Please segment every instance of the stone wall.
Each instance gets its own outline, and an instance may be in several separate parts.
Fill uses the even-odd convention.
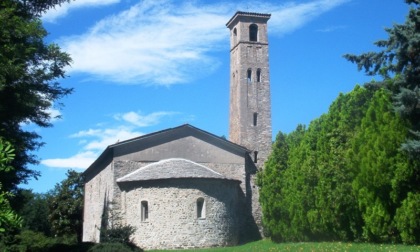
[[[84,188],[84,205],[83,228],[83,241],[99,242],[100,238],[100,230],[102,223],[102,215],[106,209],[114,199],[114,189],[113,191],[115,181],[113,171],[113,163],[109,162],[108,164],[104,164],[104,169],[98,169],[98,174],[86,174],[87,181]]]
[[[239,227],[237,215],[238,209],[238,198],[240,189],[237,182],[229,180],[209,179],[174,179],[170,180],[140,182],[120,183],[122,205],[122,210],[125,214],[125,223],[134,226],[136,230],[133,240],[136,244],[145,249],[165,249],[192,248],[237,245],[239,238]],[[197,219],[197,200],[200,196],[205,202],[205,217]],[[141,201],[148,201],[148,217],[146,221],[141,221]]]

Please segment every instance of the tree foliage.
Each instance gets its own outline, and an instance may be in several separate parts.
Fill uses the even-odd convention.
[[[340,95],[332,104],[328,112],[310,123],[308,128],[301,126],[289,134],[279,133],[273,146],[273,152],[266,162],[264,170],[259,174],[260,198],[263,211],[263,223],[274,241],[336,240],[351,241],[392,242],[419,243],[420,218],[418,205],[419,185],[412,160],[400,148],[408,133],[407,127],[409,123],[393,110],[390,91],[372,84],[365,87],[357,86],[352,92]]]
[[[345,55],[348,60],[357,64],[359,70],[363,69],[369,75],[381,75],[384,79],[384,83],[388,80],[396,76],[392,91],[394,91],[394,107],[403,117],[408,119],[411,123],[411,133],[402,146],[413,159],[420,159],[420,0],[405,0],[411,7],[404,24],[396,24],[391,28],[385,29],[389,36],[388,39],[378,41],[374,44],[384,49],[378,52],[370,52],[364,53],[358,56],[349,54]]]
[[[0,177],[0,181],[7,191],[14,190],[19,183],[25,183],[30,178],[39,176],[38,172],[28,169],[27,164],[37,164],[37,159],[33,152],[43,145],[38,134],[34,132],[27,131],[21,126],[27,123],[33,123],[41,127],[51,127],[51,114],[47,111],[52,108],[57,100],[71,93],[72,89],[61,87],[57,80],[65,77],[64,68],[70,64],[71,60],[68,54],[62,52],[56,44],[48,44],[43,41],[47,34],[40,19],[40,15],[48,9],[65,1],[63,0],[35,0],[31,1],[9,0],[1,0],[0,5],[0,22],[1,26],[0,33],[0,135],[11,142],[15,149],[16,156],[12,164],[15,169],[7,174]]]
[[[76,235],[79,242],[81,242],[82,235],[83,215],[83,189],[84,183],[82,174],[72,170],[67,171],[67,178],[60,183],[56,185],[54,189],[53,189],[49,198],[49,221],[50,221],[53,234],[59,236],[72,235]]]
[[[12,209],[9,202],[9,198],[13,197],[13,194],[7,191],[4,191],[0,182],[0,233],[4,232],[9,230],[7,229],[20,227],[22,223],[21,219]],[[4,174],[13,170],[13,168],[10,164],[14,158],[15,154],[14,155],[14,150],[9,142],[5,141],[0,137],[0,175],[4,176]]]
[[[399,241],[399,236],[394,223],[394,216],[406,192],[402,195],[398,195],[394,190],[401,186],[397,183],[393,183],[395,178],[395,173],[408,170],[409,164],[408,157],[402,152],[399,149],[407,134],[407,124],[393,111],[390,95],[388,91],[381,89],[376,92],[370,103],[365,116],[361,122],[361,128],[358,133],[352,140],[353,147],[352,151],[351,162],[352,169],[357,174],[352,184],[354,193],[358,201],[358,205],[361,212],[364,223],[363,230],[363,238],[368,241],[382,242]]]
[[[22,190],[20,193],[20,197],[23,202],[23,205],[20,209],[18,213],[22,217],[23,223],[23,229],[42,233],[47,236],[52,236],[51,225],[48,219],[49,211],[49,205],[48,203],[51,196],[49,193],[35,193],[30,190]]]
[[[264,225],[275,240],[286,241],[329,240],[351,240],[358,241],[420,243],[420,72],[420,0],[405,0],[412,5],[405,23],[395,25],[387,30],[389,39],[375,42],[383,51],[365,53],[359,56],[345,55],[348,60],[357,63],[359,70],[364,69],[368,75],[381,75],[384,81],[367,83],[364,87],[357,86],[352,92],[340,95],[332,104],[328,112],[310,123],[309,127],[302,131],[300,125],[296,131],[289,134],[279,133],[270,156],[259,178]]]

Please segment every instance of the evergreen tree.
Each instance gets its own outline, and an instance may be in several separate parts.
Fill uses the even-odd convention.
[[[328,113],[311,122],[307,130],[302,126],[298,126],[297,130],[287,135],[279,134],[273,147],[273,151],[266,164],[265,168],[260,176],[261,185],[260,198],[263,210],[264,223],[274,240],[281,241],[332,240],[353,240],[361,238],[362,222],[355,197],[352,193],[352,182],[356,175],[349,164],[348,154],[351,150],[351,140],[361,128],[361,123],[375,90],[357,86],[350,94],[341,94],[331,106]]]
[[[262,206],[263,216],[264,231],[271,236],[273,240],[281,240],[280,236],[284,219],[287,218],[287,214],[283,213],[284,209],[283,209],[281,197],[282,195],[281,181],[283,173],[287,168],[288,156],[288,147],[286,141],[287,135],[279,132],[273,145],[272,153],[269,157],[265,164],[265,168],[262,172],[258,173],[258,186],[261,187],[259,200]]]
[[[391,28],[385,29],[390,37],[386,40],[381,40],[374,43],[379,47],[384,48],[382,51],[365,53],[358,56],[349,54],[344,56],[349,60],[357,64],[359,70],[364,69],[368,75],[375,75],[379,74],[384,77],[384,83],[396,76],[396,81],[391,89],[394,93],[394,107],[402,116],[410,121],[411,134],[407,136],[407,140],[401,145],[413,160],[420,160],[420,0],[405,0],[411,7],[404,24],[396,24]]]
[[[358,202],[358,206],[364,222],[363,227],[363,236],[368,241],[381,242],[398,241],[399,237],[394,221],[394,217],[397,209],[401,203],[397,196],[393,196],[393,181],[395,174],[398,170],[407,170],[409,163],[407,156],[402,153],[399,149],[407,134],[407,124],[393,111],[390,94],[386,90],[382,89],[376,92],[371,102],[368,110],[362,122],[360,132],[353,140],[353,151],[352,162],[353,170],[357,175],[353,183],[353,189]]]

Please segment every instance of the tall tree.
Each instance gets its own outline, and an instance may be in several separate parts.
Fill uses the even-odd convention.
[[[357,86],[354,90],[347,94],[340,94],[330,107],[329,112],[311,122],[307,130],[303,126],[299,126],[295,131],[287,135],[279,133],[273,146],[273,150],[260,176],[260,199],[263,210],[263,221],[271,236],[277,241],[334,240],[355,240],[361,236],[361,222],[360,213],[357,208],[356,199],[352,193],[352,182],[355,176],[348,163],[348,153],[351,149],[351,140],[359,129],[375,90]]]
[[[23,203],[23,206],[18,213],[22,217],[23,221],[23,229],[29,230],[37,232],[42,232],[44,235],[49,236],[51,235],[51,224],[48,219],[49,211],[49,207],[48,202],[50,195],[49,193],[43,194],[35,193],[30,190],[23,190],[20,192]]]
[[[44,43],[44,39],[48,32],[43,28],[40,17],[43,12],[67,0],[34,0],[30,1],[12,0],[1,0],[0,5],[0,135],[11,142],[15,149],[16,156],[11,165],[16,169],[0,177],[0,182],[7,191],[15,189],[19,183],[25,183],[30,178],[39,176],[38,172],[29,169],[27,164],[35,164],[39,162],[33,152],[43,145],[38,134],[34,132],[26,131],[21,125],[25,123],[33,123],[41,127],[51,127],[51,116],[48,110],[52,108],[56,101],[72,92],[72,89],[61,87],[56,80],[65,77],[64,68],[70,64],[71,60],[68,54],[62,52],[57,45]]]
[[[383,89],[381,89],[376,92],[369,105],[366,115],[363,119],[361,125],[361,129],[357,135],[352,139],[353,153],[351,160],[353,170],[357,175],[353,182],[353,186],[354,194],[357,198],[358,206],[364,222],[363,227],[363,236],[366,241],[382,242],[399,241],[399,235],[395,226],[394,217],[397,209],[400,205],[402,200],[406,197],[407,192],[403,195],[392,194],[394,190],[399,188],[404,181],[393,182],[396,178],[396,172],[407,173],[409,166],[409,162],[407,156],[399,150],[399,148],[407,135],[407,125],[393,110],[389,92]]]
[[[281,241],[281,232],[283,228],[282,226],[285,222],[285,218],[287,218],[287,214],[282,203],[282,191],[281,180],[283,176],[283,172],[287,169],[288,155],[289,148],[286,141],[287,135],[279,132],[273,145],[272,153],[268,158],[265,164],[265,167],[263,171],[258,173],[258,185],[260,188],[260,196],[259,200],[262,206],[264,230],[273,240]]]
[[[394,106],[397,111],[411,122],[411,134],[402,145],[412,159],[420,160],[420,0],[405,0],[405,2],[411,5],[408,15],[404,24],[396,24],[391,28],[385,29],[389,36],[388,40],[381,40],[374,43],[379,47],[384,49],[382,51],[365,53],[358,56],[349,54],[345,55],[348,60],[357,64],[359,70],[363,69],[369,75],[382,75],[385,83],[396,75],[394,86],[390,89],[394,91]]]
[[[56,185],[50,194],[49,201],[49,220],[51,224],[52,232],[56,235],[61,236],[70,235],[75,235],[80,243],[82,239],[83,209],[83,189],[84,183],[82,174],[72,170],[67,171],[67,178],[60,183]]]

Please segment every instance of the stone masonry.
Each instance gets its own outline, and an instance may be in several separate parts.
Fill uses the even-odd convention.
[[[271,115],[270,80],[269,71],[267,22],[270,18],[270,14],[266,14],[243,12],[238,12],[228,21],[227,26],[230,30],[230,116],[229,139],[233,142],[246,147],[251,151],[251,157],[257,168],[261,170],[271,151],[272,141]],[[262,211],[259,202],[259,195],[258,188],[255,184],[256,178],[255,174],[251,174],[250,183],[253,187],[252,191],[251,210],[255,221],[259,229],[261,235],[263,234],[262,225]]]
[[[176,180],[153,181],[126,183],[122,185],[123,213],[125,220],[137,229],[133,237],[136,244],[145,249],[154,249],[165,248],[170,249],[193,248],[223,246],[230,246],[238,244],[239,234],[239,227],[236,214],[237,210],[238,190],[237,184],[222,180],[215,179],[174,179]],[[141,221],[140,213],[141,213],[139,201],[147,201],[149,205],[149,218],[145,221]],[[204,198],[205,216],[197,219],[197,203],[198,198]]]
[[[267,22],[270,17],[270,14],[264,14],[244,12],[237,12],[226,25],[230,30],[230,43],[231,47],[230,52],[230,117],[229,140],[238,144],[246,147],[253,152],[252,156],[258,168],[262,168],[264,163],[271,151],[272,140],[271,117],[270,82],[269,73],[268,46]]]

